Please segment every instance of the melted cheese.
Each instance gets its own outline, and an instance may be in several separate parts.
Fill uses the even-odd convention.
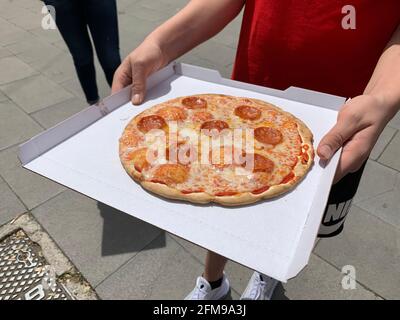
[[[199,133],[201,122],[189,121],[198,110],[186,109],[188,116],[187,120],[173,123],[169,122],[170,134],[176,134],[177,142],[188,142],[197,147],[203,159],[199,158],[197,162],[190,165],[190,173],[187,181],[178,185],[172,186],[180,190],[201,190],[213,194],[233,190],[239,192],[252,191],[264,187],[267,182],[269,186],[280,184],[284,177],[291,172],[301,151],[301,141],[296,127],[286,125],[292,119],[286,115],[262,105],[243,100],[237,100],[226,98],[207,98],[208,104],[208,110],[203,110],[211,113],[215,120],[221,120],[227,122],[230,129],[223,133],[223,137],[210,137]],[[256,152],[270,159],[274,164],[273,172],[268,176],[268,180],[259,173],[254,173],[238,165],[227,166],[222,168],[208,163],[209,150],[220,147],[221,146],[247,151],[247,153]],[[261,126],[269,126],[280,130],[283,136],[283,142],[275,146],[263,144],[254,139],[252,133],[254,129]],[[235,107],[242,104],[252,105],[263,111],[260,120],[243,120],[234,114]],[[165,141],[159,138],[163,134],[159,132],[146,135],[146,141],[142,140],[136,148],[150,147],[155,148],[165,148]],[[172,105],[181,107],[180,100],[176,99],[156,106],[146,110],[133,120],[134,124],[138,118],[156,113],[160,109],[168,105]],[[155,161],[151,167],[142,172],[144,179],[151,180],[158,165],[166,163],[166,159],[161,157]],[[144,135],[135,129],[131,122],[129,129],[139,135]],[[134,148],[129,146],[125,149],[130,151]],[[169,136],[169,141],[176,140]]]

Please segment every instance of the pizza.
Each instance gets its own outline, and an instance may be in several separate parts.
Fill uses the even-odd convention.
[[[180,97],[155,105],[134,117],[125,128],[119,141],[119,155],[123,166],[127,173],[145,189],[163,197],[201,203],[213,202],[229,206],[249,204],[264,199],[275,197],[291,190],[305,177],[313,164],[314,154],[312,133],[303,122],[291,114],[269,103],[256,99],[215,94],[200,94],[202,95]]]

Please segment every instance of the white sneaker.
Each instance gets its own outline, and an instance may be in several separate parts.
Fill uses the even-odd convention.
[[[224,272],[221,286],[217,288],[212,290],[210,285],[208,281],[202,277],[198,277],[197,279],[195,288],[192,291],[184,300],[220,300],[226,297],[230,290],[230,284]]]
[[[277,285],[279,281],[267,276],[262,275],[263,280],[261,280],[260,273],[254,272],[245,290],[240,299],[241,300],[270,300]]]

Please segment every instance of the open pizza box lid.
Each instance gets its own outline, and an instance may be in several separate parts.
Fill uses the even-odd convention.
[[[98,105],[92,106],[33,138],[20,146],[19,155],[23,167],[115,208],[246,266],[284,282],[298,274],[307,264],[313,248],[339,158],[338,152],[326,167],[316,157],[314,166],[303,181],[292,191],[283,196],[251,205],[229,208],[215,204],[197,205],[179,201],[170,201],[147,192],[129,177],[121,165],[118,150],[118,141],[125,127],[132,117],[155,104],[180,96],[204,93],[216,93],[261,99],[281,107],[303,120],[313,132],[315,148],[322,137],[335,123],[339,106],[343,104],[343,98],[292,87],[285,91],[281,91],[225,79],[216,71],[178,63],[173,63],[152,76],[148,81],[148,93],[144,104],[136,108],[130,102],[130,87],[105,99]]]

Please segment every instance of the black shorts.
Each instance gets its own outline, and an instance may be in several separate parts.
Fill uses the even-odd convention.
[[[336,236],[343,230],[345,220],[353,199],[357,191],[366,163],[365,162],[357,172],[348,174],[336,184],[332,186],[328,201],[320,227],[318,237],[324,238]]]

